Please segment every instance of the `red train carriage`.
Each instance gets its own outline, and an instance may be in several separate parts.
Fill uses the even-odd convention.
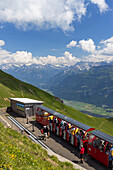
[[[85,148],[87,147],[88,139],[87,133],[88,133],[93,130],[95,130],[95,129],[90,127],[90,126],[84,124],[69,117],[57,112],[50,109],[44,106],[39,106],[37,109],[36,117],[36,121],[37,121],[43,125],[48,125],[48,123],[51,127],[51,130],[59,136],[63,137],[64,140],[70,141],[71,144],[76,146],[76,147],[80,145],[81,144],[83,144]],[[61,124],[63,120],[65,123],[65,127],[63,130],[63,126],[62,128]],[[73,128],[74,127],[75,128],[75,132],[73,133],[71,133],[71,131]],[[71,129],[68,129],[68,127],[69,123],[72,127]],[[55,118],[57,118],[58,123],[54,122],[54,121]],[[83,132],[85,133],[82,133]],[[81,133],[83,134],[80,134]]]
[[[87,151],[88,154],[100,162],[108,167],[109,165],[109,152],[110,148],[113,143],[113,137],[102,132],[97,130],[94,130],[90,135],[88,140]]]
[[[73,119],[69,117],[43,106],[39,106],[37,109],[36,117],[36,121],[37,121],[43,125],[50,125],[50,127],[51,131],[55,133],[59,136],[60,136],[65,140],[66,140],[76,147],[79,147],[79,149],[82,143],[86,149],[88,154],[100,162],[107,166],[109,166],[109,152],[111,144],[113,144],[113,137],[95,129],[91,127]],[[71,125],[71,127],[68,126]],[[63,126],[62,124],[63,121]]]

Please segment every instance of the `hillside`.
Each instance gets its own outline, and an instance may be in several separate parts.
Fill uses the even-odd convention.
[[[0,125],[0,169],[9,170],[13,169],[24,170],[28,170],[33,169],[31,170],[42,169],[44,170],[49,169],[56,170],[60,170],[64,169],[64,170],[68,169],[70,170],[74,169],[71,164],[67,162],[63,163],[59,161],[58,160],[56,157],[52,156],[51,157],[47,155],[47,153],[41,146],[34,143],[29,139],[27,137],[23,136],[19,133],[13,130],[8,128],[4,128],[4,127],[1,122]]]
[[[30,98],[43,101],[45,106],[50,108],[54,110],[64,114],[70,117],[88,125],[104,132],[110,134],[108,135],[113,135],[113,131],[111,131],[111,130],[113,126],[113,119],[98,118],[86,115],[74,109],[63,104],[55,99],[55,97],[33,86],[29,84],[22,82],[11,76],[7,74],[2,71],[0,71],[0,106],[1,108],[7,106],[9,106],[9,102],[8,98],[13,97],[17,97],[17,98],[21,97]]]
[[[53,92],[53,94],[61,98],[68,100],[72,100],[93,104],[97,106],[107,105],[112,108],[113,108],[113,99],[112,101],[113,95],[113,65],[103,65],[105,66],[100,66],[91,68],[90,70],[83,73],[78,73],[78,74],[73,72],[73,74],[66,74],[63,76],[57,75],[51,82],[51,84],[49,88],[49,90]]]

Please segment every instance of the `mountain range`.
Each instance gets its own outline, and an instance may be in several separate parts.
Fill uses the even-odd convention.
[[[57,77],[53,79],[52,78],[51,85],[49,85],[49,91],[50,89],[53,93],[55,95],[61,98],[69,100],[77,101],[94,104],[97,106],[101,106],[106,105],[109,107],[113,108],[113,99],[112,101],[113,95],[113,65],[105,65],[101,66],[95,66],[88,70],[84,72],[78,73],[74,73],[74,71],[71,75],[69,71],[68,74],[62,73],[62,77],[61,75],[57,75]]]
[[[37,87],[42,89],[46,89],[47,87],[47,85],[52,77],[53,77],[57,74],[65,70],[68,67],[62,66],[54,66],[49,64],[47,65],[39,65],[35,64],[27,65],[23,64],[25,65],[9,64],[2,64],[1,66],[0,64],[0,69],[7,73],[11,74],[11,75],[20,80],[31,84]]]
[[[97,106],[107,105],[109,107],[113,108],[112,95],[113,97],[113,84],[112,80],[113,76],[112,74],[113,70],[112,71],[113,67],[112,63],[101,62],[96,63],[92,62],[80,62],[75,64],[75,65],[70,67],[62,65],[58,66],[48,65],[38,65],[36,64],[28,65],[6,64],[0,65],[0,69],[1,69],[6,72],[23,81],[31,84],[39,88],[44,89],[48,89],[48,91],[51,91],[54,95],[59,97],[63,99],[78,101],[94,104]]]

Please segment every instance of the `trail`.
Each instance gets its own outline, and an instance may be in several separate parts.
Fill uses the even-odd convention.
[[[22,97],[24,97],[22,87],[20,83],[20,88]]]
[[[100,130],[100,127],[108,120],[103,121],[100,125],[99,128]]]

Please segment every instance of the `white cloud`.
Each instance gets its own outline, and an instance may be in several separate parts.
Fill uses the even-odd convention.
[[[67,66],[73,65],[80,61],[81,60],[77,59],[74,55],[73,57],[72,54],[66,51],[63,56],[59,57],[48,55],[46,56],[48,57],[33,57],[31,52],[23,51],[18,51],[14,53],[9,52],[6,50],[2,50],[4,49],[0,48],[0,64],[19,64],[17,65],[25,64],[29,64],[29,65],[34,63],[36,64],[40,64],[44,65],[48,64],[57,65],[69,65]],[[5,44],[5,42],[1,40],[0,39],[0,44],[3,45]]]
[[[45,64],[60,65],[65,65],[69,66],[74,65],[78,62],[83,61],[96,62],[100,62],[105,61],[109,63],[109,62],[113,61],[113,37],[110,38],[102,41],[100,41],[100,46],[97,46],[97,51],[93,40],[92,39],[86,40],[80,40],[77,46],[83,50],[88,52],[91,53],[87,56],[81,57],[82,58],[77,58],[67,51],[65,51],[63,55],[58,57],[49,55],[42,57],[44,56],[41,56],[33,57],[31,52],[23,51],[17,51],[14,53],[12,53],[4,49],[2,49],[2,46],[6,44],[5,43],[3,40],[0,40],[0,64],[20,64],[29,64],[29,65],[34,63],[38,64],[47,65]]]
[[[2,40],[0,40],[0,46],[4,46],[5,44],[6,43]]]
[[[113,37],[110,38],[105,40],[100,41],[100,46],[97,46],[98,50],[93,51],[95,52],[92,51],[92,54],[88,56],[83,57],[82,60],[86,61],[95,62],[99,62],[106,61],[108,63],[112,61],[113,61]]]
[[[93,62],[105,62],[109,63],[113,61],[113,54],[112,56],[106,55],[96,54],[92,54],[88,56],[84,56],[82,59],[82,61]]]
[[[68,48],[75,47],[77,43],[77,41],[72,40],[66,47]]]
[[[113,37],[112,37],[106,40],[101,41],[100,44],[104,45],[102,47],[104,48],[98,52],[101,54],[113,55]]]
[[[84,40],[85,39],[81,40],[80,39],[78,47],[82,48],[82,50],[92,53],[96,51],[95,50],[96,47],[93,40],[92,39]]]
[[[0,20],[2,23],[5,22],[12,23],[18,28],[23,28],[24,30],[33,28],[38,29],[43,29],[56,28],[60,28],[65,31],[72,30],[74,30],[73,21],[82,19],[80,18],[84,16],[85,16],[87,12],[87,7],[88,5],[85,0],[0,0]],[[102,13],[108,9],[108,5],[106,4],[104,0],[91,0],[91,3],[98,5],[99,8]]]
[[[0,1],[0,21],[4,22],[13,23],[18,27],[22,27],[23,29],[27,29],[31,27],[35,27],[37,29],[44,28],[48,29],[49,28],[54,28],[59,27],[65,31],[69,30],[73,30],[72,24],[74,20],[79,19],[84,15],[86,14],[86,5],[84,4],[84,0],[38,0],[15,0],[17,1],[11,0],[2,0],[4,1]]]
[[[46,57],[37,57],[37,63],[40,64],[45,64],[60,65],[69,65],[67,66],[73,65],[80,61],[79,59],[73,56],[72,55],[72,54],[66,51],[65,51],[64,55],[60,57],[53,56],[49,55]]]
[[[106,2],[104,1],[106,0],[90,0],[91,2],[97,5],[100,10],[101,13],[107,11],[109,7],[108,6]]]

